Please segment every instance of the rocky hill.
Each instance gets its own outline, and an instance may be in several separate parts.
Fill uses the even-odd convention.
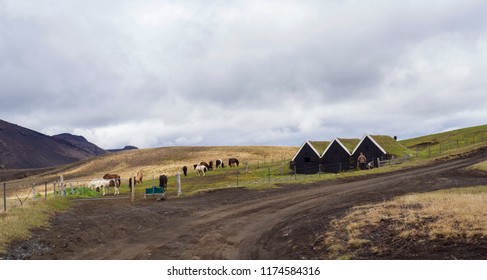
[[[59,140],[60,141],[65,141],[72,145],[73,145],[84,150],[89,153],[93,155],[98,155],[105,154],[107,151],[88,141],[82,136],[73,135],[68,133],[62,133],[64,134],[53,135],[52,137]]]
[[[50,136],[1,120],[0,121],[0,169],[27,169],[48,167],[70,163],[89,157],[105,153],[106,151],[87,141],[84,137],[65,134]]]

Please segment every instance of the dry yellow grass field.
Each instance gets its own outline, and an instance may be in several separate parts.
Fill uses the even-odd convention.
[[[211,160],[221,159],[227,166],[229,157],[235,157],[243,164],[247,163],[252,164],[268,162],[289,161],[296,152],[299,147],[287,146],[211,146],[188,147],[167,147],[133,150],[109,154],[87,159],[71,164],[60,167],[48,172],[30,177],[10,183],[12,185],[30,184],[36,182],[57,180],[61,174],[64,175],[65,180],[101,178],[105,173],[114,173],[118,174],[123,178],[128,178],[132,176],[139,170],[143,171],[145,178],[151,178],[162,173],[171,176],[181,171],[182,166],[187,166],[189,171],[193,170],[193,164],[198,164],[203,161],[208,162]]]
[[[484,215],[487,211],[487,186],[445,190],[427,193],[406,195],[387,202],[354,207],[345,217],[331,221],[331,231],[325,233],[324,242],[330,253],[330,258],[354,257],[349,253],[354,250],[373,243],[369,238],[370,234],[366,233],[382,228],[404,239],[412,239],[424,238],[430,240],[456,238],[464,238],[468,240],[474,238],[487,238],[487,220]],[[371,246],[370,250],[374,253],[380,252],[380,248]]]

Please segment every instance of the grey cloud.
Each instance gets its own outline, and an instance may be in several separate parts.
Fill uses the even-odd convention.
[[[54,6],[52,1],[20,1],[4,2],[0,14],[0,75],[2,112],[1,118],[49,133],[77,132],[107,148],[132,144],[142,147],[163,145],[254,144],[301,144],[302,140],[340,137],[360,137],[365,131],[407,136],[470,123],[479,124],[485,116],[482,110],[486,104],[483,97],[487,39],[485,32],[487,5],[480,1],[364,1],[233,1],[229,2],[169,1],[63,1]],[[126,134],[125,130],[138,131],[137,136]],[[473,117],[466,114],[469,110],[477,112]],[[403,127],[408,121],[413,127]]]

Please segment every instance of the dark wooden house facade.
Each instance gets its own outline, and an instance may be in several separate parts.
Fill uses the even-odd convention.
[[[336,173],[357,168],[357,159],[361,151],[366,157],[368,163],[373,161],[373,167],[378,167],[378,160],[389,159],[392,157],[400,157],[410,154],[409,150],[400,144],[390,136],[382,135],[371,135],[367,134],[361,139],[355,138],[351,139],[337,138],[330,142],[324,141],[306,141],[300,148],[293,158],[291,163],[292,169],[296,168],[296,173],[312,174],[322,172]]]
[[[351,151],[336,137],[329,145],[322,155],[321,158],[321,171],[331,173],[338,173],[344,171],[350,170],[350,163]]]
[[[291,162],[291,168],[295,168],[297,173],[304,174],[311,174],[318,173],[321,161],[321,155],[320,151],[324,150],[330,143],[326,141],[306,141],[300,148],[297,152],[293,158]]]
[[[367,159],[367,163],[374,161],[373,162],[373,166],[376,167],[378,166],[378,160],[386,158],[387,152],[372,136],[367,134],[360,141],[352,153],[353,164],[356,166],[357,162],[357,158],[359,157],[360,153],[363,153]]]

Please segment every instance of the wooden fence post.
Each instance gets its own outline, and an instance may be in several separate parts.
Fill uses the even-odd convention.
[[[134,202],[135,185],[135,179],[136,179],[135,175],[132,179],[131,190],[131,202]]]
[[[47,200],[47,182],[45,182],[45,200]]]
[[[4,205],[4,211],[5,213],[7,209],[6,204],[6,182],[4,182],[3,189]]]
[[[64,176],[62,175],[60,175],[60,194],[64,197],[66,196],[65,191]]]
[[[178,189],[177,192],[177,196],[180,196],[182,194],[181,185],[181,179],[180,174],[181,173],[177,172],[176,177]]]
[[[33,196],[33,200],[37,199],[36,198],[36,187],[35,189],[36,184],[34,183],[33,183],[32,190]]]

